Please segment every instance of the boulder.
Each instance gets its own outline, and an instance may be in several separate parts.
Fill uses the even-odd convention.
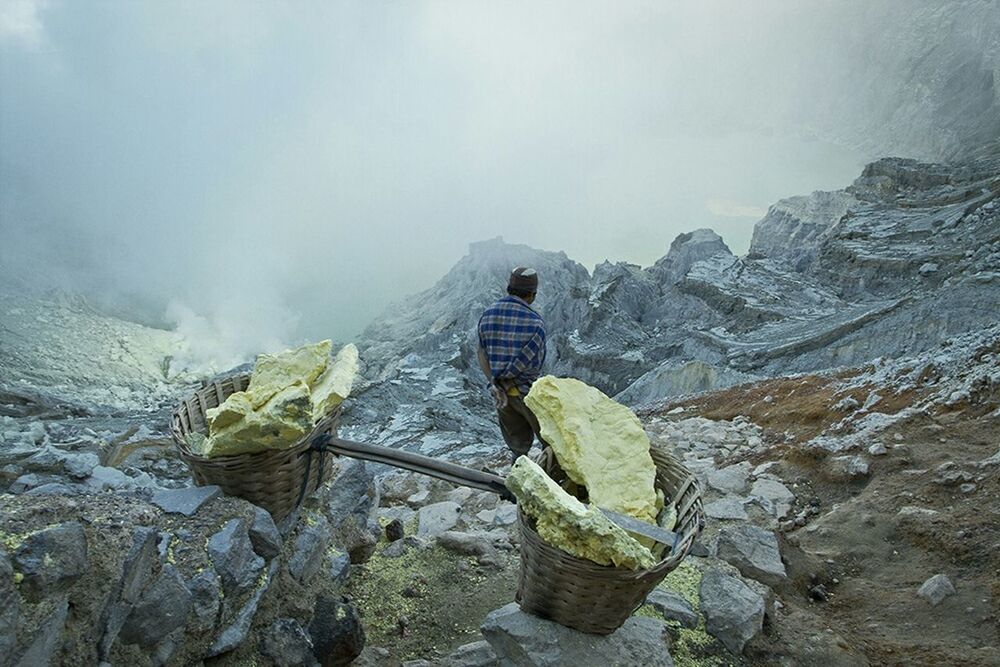
[[[418,524],[417,535],[426,538],[432,538],[445,531],[451,530],[457,525],[461,509],[460,505],[452,501],[443,501],[421,507],[418,512]]]
[[[319,597],[314,608],[312,621],[309,627],[309,633],[313,642],[313,653],[323,667],[337,667],[350,664],[363,651],[366,640],[365,632],[354,606],[342,598],[335,598],[324,595]]]
[[[219,635],[210,648],[206,657],[212,657],[233,650],[245,641],[257,612],[260,602],[273,580],[279,565],[278,560],[273,560],[261,585],[259,585],[238,613],[235,618]]]
[[[350,555],[352,563],[362,563],[367,561],[374,552],[381,529],[373,517],[379,502],[379,493],[372,474],[362,461],[350,461],[345,463],[330,485],[325,498],[326,512],[332,528],[331,538],[333,543]]]
[[[293,618],[278,618],[264,631],[260,646],[260,653],[271,660],[276,667],[311,667],[318,664],[313,654],[313,644],[308,632]]]
[[[713,519],[726,520],[747,520],[748,516],[742,500],[736,497],[729,496],[706,504],[704,508],[706,516]]]
[[[113,646],[122,628],[151,578],[154,569],[160,561],[157,548],[158,532],[155,528],[140,526],[133,531],[131,546],[124,559],[121,578],[117,583],[102,613],[103,632],[98,645],[98,656],[103,661],[107,661]]]
[[[213,569],[205,569],[199,573],[188,582],[188,586],[192,599],[192,611],[196,628],[201,631],[205,631],[213,629],[218,621],[221,604],[221,582],[219,577]]]
[[[705,627],[707,632],[718,639],[733,653],[737,655],[741,654],[746,644],[762,630],[765,611],[765,603],[764,598],[739,579],[713,569],[704,573],[699,590],[699,604],[701,612],[705,618]]]
[[[301,583],[305,583],[319,572],[325,551],[329,545],[331,531],[329,521],[321,514],[314,523],[308,524],[301,530],[295,541],[291,557],[288,562],[288,570],[292,577]]]
[[[464,555],[475,556],[481,564],[499,565],[501,561],[496,547],[490,535],[483,532],[470,533],[454,531],[444,531],[437,536],[437,543],[446,549]]]
[[[40,622],[35,632],[31,634],[26,648],[15,660],[13,664],[17,667],[25,667],[45,666],[57,664],[55,658],[62,644],[61,640],[63,630],[66,624],[69,610],[68,596],[62,595],[56,601],[52,612]]]
[[[254,588],[266,562],[254,552],[245,523],[240,519],[232,519],[208,539],[208,553],[215,569],[221,579],[226,596],[239,596]]]
[[[746,489],[752,466],[749,462],[743,462],[708,472],[707,481],[709,487],[726,494],[742,494]]]
[[[716,546],[716,556],[733,565],[745,576],[771,586],[777,585],[786,578],[786,571],[781,559],[777,538],[774,533],[750,524],[745,524],[740,526],[723,528],[718,535]]]
[[[514,602],[489,613],[480,628],[483,635],[497,656],[499,664],[520,667],[544,667],[566,665],[641,665],[648,667],[673,665],[665,638],[666,624],[655,619],[637,616],[629,618],[621,628],[607,636],[586,634],[524,612]]]
[[[146,588],[126,619],[119,634],[120,640],[128,644],[137,644],[148,647],[153,646],[163,640],[173,631],[184,626],[192,606],[192,596],[176,568],[167,564],[155,581]]]
[[[659,588],[654,588],[652,592],[647,596],[646,603],[653,607],[668,620],[676,621],[684,627],[691,629],[696,628],[699,622],[699,617],[688,601],[676,593]]]
[[[169,514],[180,514],[186,516],[193,516],[204,504],[221,495],[221,488],[215,485],[208,486],[198,486],[175,489],[162,489],[153,494],[151,502]]]
[[[794,495],[781,481],[765,478],[760,478],[753,483],[750,494],[766,512],[779,519],[784,519],[790,512],[795,499]]]
[[[66,590],[88,571],[89,565],[86,533],[79,522],[66,522],[34,533],[25,538],[13,555],[13,566],[23,577],[20,589],[28,600],[36,601],[46,596]]]
[[[254,517],[249,528],[249,536],[255,552],[262,557],[268,560],[278,555],[282,548],[282,538],[270,513],[263,508],[254,506]]]
[[[955,593],[955,590],[949,578],[943,574],[936,574],[924,582],[918,590],[918,595],[929,602],[933,606],[937,606],[947,597]]]
[[[484,640],[480,640],[459,647],[440,661],[441,667],[499,667],[500,663],[496,654],[488,642]]]

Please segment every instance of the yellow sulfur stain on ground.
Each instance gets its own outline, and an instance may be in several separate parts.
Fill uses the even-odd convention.
[[[535,520],[537,533],[547,543],[580,558],[584,558],[603,565],[613,565],[634,569],[647,569],[656,563],[651,552],[592,506],[588,507],[565,491],[536,464],[527,457],[519,457],[506,478],[506,484],[518,500],[520,508]]]
[[[596,389],[576,379],[545,376],[536,381],[524,401],[538,419],[542,436],[552,448],[560,465],[573,482],[587,488],[590,503],[653,523],[662,504],[654,487],[656,469],[649,452],[650,442],[639,420],[633,412]]]
[[[329,359],[332,343],[326,340],[319,343],[307,345],[273,355],[260,355],[257,359],[247,390],[230,395],[220,406],[206,411],[209,437],[202,442],[188,441],[193,448],[199,445],[203,455],[211,457],[253,453],[273,449],[285,449],[293,446],[311,431],[316,423],[342,402],[349,394],[358,369],[358,351],[352,343],[343,347],[331,364]]]

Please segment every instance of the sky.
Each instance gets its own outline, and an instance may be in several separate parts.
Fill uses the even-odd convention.
[[[495,237],[567,254],[590,268],[605,259],[648,265],[663,255],[677,234],[712,226],[738,254],[747,250],[753,225],[778,198],[846,186],[872,156],[816,137],[799,111],[811,84],[803,69],[827,55],[833,39],[803,3],[779,0],[672,2],[285,2],[257,0],[0,0],[0,262],[7,274],[82,292],[142,319],[226,340],[245,352],[303,339],[350,339],[391,302],[432,285],[477,241]]]

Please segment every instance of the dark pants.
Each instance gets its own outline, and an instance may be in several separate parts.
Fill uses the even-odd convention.
[[[498,410],[499,423],[502,435],[509,449],[513,452],[514,458],[528,453],[536,437],[544,448],[545,443],[541,436],[538,422],[534,415],[525,404],[521,396],[508,396],[507,406]]]

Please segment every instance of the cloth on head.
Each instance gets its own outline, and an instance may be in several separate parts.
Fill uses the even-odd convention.
[[[530,293],[536,293],[538,284],[538,277],[537,273],[534,269],[525,267],[517,267],[511,273],[508,284],[508,288],[520,290]]]

